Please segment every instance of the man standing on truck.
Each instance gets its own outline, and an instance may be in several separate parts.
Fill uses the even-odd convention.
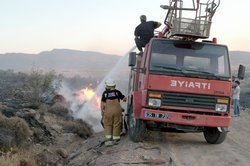
[[[240,114],[239,100],[240,98],[240,85],[239,87],[240,83],[237,79],[235,82],[235,87],[233,91],[233,100],[234,112],[234,116],[239,116]]]
[[[142,52],[142,47],[146,47],[144,46],[149,42],[152,37],[154,37],[154,30],[159,27],[161,26],[161,24],[160,22],[152,21],[145,21],[147,20],[145,15],[141,15],[140,18],[141,24],[140,24],[136,27],[134,32],[135,38],[135,42],[138,49],[138,50]]]
[[[113,79],[107,79],[105,83],[107,89],[103,92],[101,102],[101,109],[104,122],[105,138],[106,139],[105,144],[106,146],[110,146],[114,144],[118,144],[120,137],[122,121],[122,109],[120,104],[120,100],[126,101],[126,98],[119,90],[115,89],[116,84],[115,83]]]

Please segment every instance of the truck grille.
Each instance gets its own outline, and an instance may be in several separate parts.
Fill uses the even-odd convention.
[[[184,107],[197,108],[208,109],[212,109],[214,110],[215,108],[217,97],[213,96],[201,95],[194,94],[180,93],[164,92],[163,94],[162,92],[162,106],[173,106]]]

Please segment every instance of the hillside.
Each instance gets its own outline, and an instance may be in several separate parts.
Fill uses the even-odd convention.
[[[11,69],[17,71],[30,71],[32,67],[34,67],[45,70],[54,70],[59,73],[70,76],[75,75],[89,76],[102,77],[109,72],[121,57],[119,56],[95,52],[74,50],[66,49],[54,49],[50,51],[46,51],[36,54],[12,53],[0,54],[0,69],[5,70]],[[230,57],[232,65],[232,69],[235,70],[238,68],[239,64],[244,64],[248,69],[248,65],[250,68],[250,52],[236,51],[230,51]]]
[[[241,64],[247,67],[248,69],[250,66],[250,52],[240,51],[230,51],[230,57],[232,65],[232,69],[238,69],[239,64]]]
[[[231,124],[226,140],[220,144],[213,145],[206,143],[203,133],[175,133],[171,132],[167,133],[156,131],[146,131],[142,142],[134,143],[129,138],[129,134],[123,135],[119,144],[108,147],[104,146],[105,137],[103,132],[97,133],[92,132],[93,127],[100,124],[100,120],[87,115],[90,113],[81,104],[77,106],[87,118],[96,124],[88,124],[87,120],[81,119],[76,119],[74,112],[71,108],[72,103],[67,96],[55,95],[50,102],[34,104],[29,96],[36,94],[31,85],[37,78],[33,76],[25,75],[18,73],[5,72],[6,76],[2,72],[0,79],[1,94],[0,99],[0,165],[7,166],[98,166],[125,165],[149,165],[172,166],[187,166],[200,165],[204,166],[217,165],[223,166],[234,165],[238,165],[247,166],[250,161],[249,157],[250,153],[250,139],[245,139],[250,136],[250,109],[241,107],[241,116],[237,117],[232,117]],[[46,83],[45,79],[39,79],[39,83]],[[40,88],[44,87],[45,84],[41,84],[36,91]],[[28,90],[24,89],[22,85],[26,85]],[[80,103],[87,100],[82,99]]]
[[[0,69],[6,70],[11,69],[17,71],[30,71],[32,67],[34,67],[45,70],[54,70],[59,73],[66,75],[78,75],[76,74],[87,76],[95,75],[96,76],[102,76],[111,69],[114,64],[121,58],[118,56],[112,55],[95,52],[85,51],[72,50],[68,49],[54,49],[50,51],[45,51],[38,54],[11,53],[0,54]]]

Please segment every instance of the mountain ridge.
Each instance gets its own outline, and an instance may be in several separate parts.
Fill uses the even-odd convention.
[[[37,54],[17,53],[10,53],[0,54],[0,69],[4,70],[8,70],[10,69],[16,71],[29,72],[33,67],[38,68],[44,70],[54,70],[59,73],[67,75],[78,75],[76,74],[87,76],[93,76],[91,75],[100,76],[104,76],[107,72],[111,70],[113,66],[117,63],[122,56],[115,55],[102,53],[93,51],[85,51],[69,49],[53,49],[49,51],[43,51]],[[237,69],[239,64],[245,65],[246,67],[250,67],[250,52],[244,51],[230,51],[229,53],[232,66],[233,69]]]
[[[38,68],[44,70],[54,70],[62,74],[69,75],[76,74],[88,76],[94,74],[98,75],[102,75],[109,71],[112,67],[121,57],[116,55],[107,54],[91,51],[84,51],[68,49],[54,49],[49,51],[43,51],[37,54],[13,53],[0,54],[0,69],[5,70],[11,69],[15,71],[19,71],[26,72],[30,71],[33,67]]]

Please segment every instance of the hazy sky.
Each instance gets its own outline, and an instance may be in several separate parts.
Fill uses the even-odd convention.
[[[0,0],[0,53],[12,52],[35,53],[56,48],[64,48],[81,50],[86,51],[96,51],[104,53],[122,55],[128,51],[134,44],[134,29],[139,23],[139,15],[146,14],[149,20],[164,21],[166,11],[158,7],[163,4],[168,4],[169,0]],[[221,0],[221,4],[218,9],[213,18],[213,22],[210,37],[217,37],[218,44],[219,43],[228,45],[230,51],[235,50],[250,51],[250,20],[249,18],[250,0]],[[158,29],[159,30],[163,29],[163,26]]]

